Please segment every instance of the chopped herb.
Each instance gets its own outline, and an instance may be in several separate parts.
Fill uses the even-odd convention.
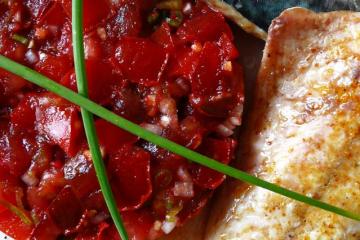
[[[166,20],[171,27],[173,27],[178,28],[181,24],[183,20],[183,13],[182,15],[181,11],[172,11],[172,14],[171,12],[170,17],[166,18]]]
[[[28,216],[25,211],[26,210],[21,209],[18,207],[9,202],[0,199],[0,204],[19,217],[25,224],[29,225],[33,225],[33,221]]]
[[[169,10],[181,10],[183,5],[182,0],[165,0],[167,1],[163,1],[157,4],[156,6],[158,9]]]
[[[17,34],[13,34],[12,37],[12,39],[16,41],[25,45],[27,45],[29,41],[27,38],[21,35]]]

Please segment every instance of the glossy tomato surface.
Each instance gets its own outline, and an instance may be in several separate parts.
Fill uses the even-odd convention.
[[[234,38],[226,19],[218,12],[201,1],[97,0],[84,0],[84,39],[86,68],[90,98],[115,113],[155,133],[226,164],[234,158],[236,142],[232,137],[235,128],[241,124],[243,97],[242,67],[236,63],[239,53],[234,44]],[[85,240],[120,239],[106,207],[97,179],[85,136],[79,107],[0,68],[0,230],[19,240],[32,239],[36,240],[69,239]],[[131,240],[153,240],[171,232],[175,228],[182,225],[195,216],[206,205],[214,190],[224,181],[225,176],[207,168],[200,166],[156,146],[118,128],[102,119],[95,118],[96,130],[110,183]],[[0,53],[35,70],[72,90],[77,91],[73,60],[71,32],[71,0],[13,0],[0,2]]]

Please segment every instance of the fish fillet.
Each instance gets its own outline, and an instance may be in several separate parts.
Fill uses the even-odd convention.
[[[360,214],[360,13],[344,12],[323,13],[319,14],[300,8],[285,10],[271,25],[257,82],[254,104],[245,132],[242,136],[240,166],[247,166],[247,170],[261,178],[298,192]],[[210,240],[240,240],[265,239],[278,240],[291,239],[302,240],[333,239],[360,239],[360,223],[289,199],[260,188],[233,181],[229,183],[218,195],[218,199],[213,205],[205,239]]]

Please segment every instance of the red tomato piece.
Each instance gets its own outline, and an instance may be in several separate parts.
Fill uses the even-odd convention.
[[[232,41],[233,37],[232,32],[230,28],[227,24],[222,14],[214,11],[210,9],[204,5],[204,8],[191,18],[183,23],[179,28],[176,34],[181,41],[190,42],[199,41],[203,43],[207,41],[214,41],[218,40],[222,33],[226,33]]]
[[[85,64],[87,75],[89,94],[90,98],[95,101],[102,104],[107,103],[111,100],[110,99],[114,85],[121,84],[123,77],[113,69],[109,62],[96,59],[87,59]],[[66,73],[64,77],[61,79],[60,83],[69,88],[77,92],[76,78],[75,73],[73,68],[70,71]]]
[[[35,136],[31,134],[27,134],[27,130],[31,131],[31,129],[26,129],[20,128],[23,126],[17,126],[13,124],[7,124],[1,123],[0,130],[0,167],[3,171],[7,171],[11,175],[18,177],[22,175],[26,170],[29,166],[31,162],[31,151],[36,145],[35,140]]]
[[[206,191],[202,192],[198,192],[195,197],[185,203],[184,207],[178,215],[180,225],[184,224],[185,222],[200,213],[201,209],[203,209],[206,204],[211,197],[212,195],[212,191]]]
[[[110,4],[109,0],[95,0],[97,1],[89,0],[85,0],[84,3],[84,21],[83,19],[85,31],[86,30],[88,30],[99,24],[106,19],[111,15],[111,11]],[[61,2],[63,6],[65,11],[70,19],[71,19],[72,8],[71,5],[72,1],[70,0],[61,0]]]
[[[163,22],[161,26],[151,35],[151,39],[155,42],[161,45],[170,52],[174,49],[174,43],[172,38],[170,26],[165,22]]]
[[[49,6],[51,2],[51,0],[26,0],[26,5],[29,9],[30,10],[29,12],[37,19],[43,15],[46,10]]]
[[[79,200],[76,196],[71,187],[72,186],[65,186],[59,193],[49,206],[48,211],[49,215],[57,226],[64,231],[64,230],[74,228],[78,224],[83,212],[81,204]]]
[[[67,16],[63,8],[60,3],[56,2],[54,2],[50,8],[46,11],[40,19],[38,24],[36,25],[40,27],[43,26],[62,26],[67,20]],[[29,0],[32,1],[49,1],[47,0]]]
[[[125,144],[132,144],[136,142],[136,141],[140,138],[127,132],[110,123],[105,120],[101,119],[100,119],[95,122],[99,142],[105,149],[105,150],[111,152],[109,153],[113,153],[115,152]]]
[[[3,232],[13,238],[17,240],[28,240],[31,234],[33,227],[32,225],[29,225],[25,223],[15,214],[9,210],[4,210],[6,211],[0,211],[0,231]]]
[[[132,37],[138,36],[141,30],[142,26],[142,22],[141,13],[142,3],[138,0],[127,0],[125,1],[120,1],[118,6],[116,6],[116,12],[112,18],[106,23],[107,29],[111,29],[110,33],[109,31],[110,38],[117,39],[124,36],[134,36]]]
[[[40,215],[39,213],[45,211],[51,202],[57,195],[65,185],[66,183],[64,178],[62,168],[58,169],[54,167],[50,167],[49,169],[44,172],[38,186],[29,187],[27,190],[27,201],[29,205],[33,210]]]
[[[223,60],[232,60],[236,59],[239,55],[239,53],[236,47],[230,38],[224,32],[217,43],[221,50],[222,56],[223,56]]]
[[[190,48],[183,46],[185,47],[179,47],[176,51],[174,55],[170,58],[169,69],[169,76],[174,77],[180,77],[178,76],[184,77],[189,80],[191,80],[192,79],[199,61],[200,57],[200,52],[194,51]]]
[[[86,154],[82,153],[68,160],[65,164],[63,168],[64,176],[67,184],[72,186],[73,191],[74,191],[79,199],[82,199],[87,197],[93,192],[100,188],[99,187],[96,176],[92,161],[88,155],[90,152]]]
[[[129,87],[115,86],[113,89],[111,96],[111,101],[110,103],[115,113],[119,114],[127,119],[136,123],[140,123],[144,121],[145,115],[144,104],[143,106],[142,100],[138,93]]]
[[[195,95],[208,98],[215,95],[215,97],[220,90],[222,92],[227,90],[227,86],[223,86],[224,84],[224,74],[222,68],[222,61],[219,47],[213,43],[207,42],[202,50],[198,66],[197,65],[195,77],[191,82],[192,84],[192,91]]]
[[[234,88],[233,79],[230,77],[232,72],[226,72],[223,68],[224,62],[222,58],[220,48],[214,43],[207,42],[202,50],[200,59],[193,78],[191,82],[192,90],[191,103],[202,113],[212,117],[228,117],[229,111],[233,109],[236,98],[238,88]]]
[[[112,183],[114,193],[118,201],[119,208],[123,211],[136,209],[142,206],[147,199],[151,196],[152,190],[150,171],[150,154],[144,150],[130,145],[124,145],[115,155],[110,158],[108,168],[113,177],[111,181]]]
[[[64,75],[72,68],[72,61],[66,55],[62,56],[54,56],[50,54],[42,53],[40,53],[40,60],[35,66],[36,71],[37,71],[47,76],[51,79],[56,81],[59,82]]]
[[[64,150],[64,152],[70,156],[74,156],[77,152],[79,148],[79,139],[81,135],[82,131],[82,124],[79,115],[78,111],[75,107],[71,105],[61,98],[50,95],[44,95],[38,98],[39,104],[37,111],[37,128],[40,134],[48,138],[51,143],[57,145]]]
[[[227,139],[221,140],[210,138],[206,138],[203,142],[198,151],[224,164],[228,164],[233,156],[235,147],[235,141],[231,139]],[[211,189],[215,189],[225,180],[225,175],[224,175],[213,170],[202,166],[197,165],[193,165],[192,171],[191,171],[195,184],[203,188]]]
[[[150,231],[153,226],[154,222],[154,220],[151,214],[148,210],[144,209],[144,210],[131,211],[127,212],[123,212],[122,215],[125,227],[129,235],[129,239],[134,240],[145,240],[149,239],[149,237]],[[116,234],[114,227],[112,230],[113,236]],[[107,239],[113,239],[111,238],[103,238],[104,240]]]
[[[15,131],[19,133],[26,129],[26,132],[32,131],[31,132],[35,131],[35,119],[36,121],[35,113],[36,103],[37,105],[36,99],[33,95],[29,95],[22,99],[16,107],[12,112],[10,116],[11,123],[12,123]]]
[[[129,79],[132,82],[149,86],[158,85],[160,81],[168,61],[169,55],[161,46],[149,40],[140,38],[124,37],[120,41],[115,53],[116,64],[119,66],[125,77]]]
[[[30,239],[39,240],[56,239],[61,233],[61,229],[55,224],[53,220],[48,214],[44,214],[42,218],[38,224],[37,224],[33,230],[32,230]]]
[[[2,93],[3,94],[7,96],[9,96],[15,94],[28,84],[27,83],[26,80],[5,70],[1,69],[0,70],[0,85],[3,90]]]

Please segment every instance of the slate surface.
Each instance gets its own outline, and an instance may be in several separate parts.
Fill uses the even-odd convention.
[[[322,11],[345,10],[360,11],[360,0],[224,0],[228,3],[234,6],[238,11],[261,27],[267,29],[270,24],[272,19],[279,15],[284,9],[291,7],[299,6],[314,10],[315,11]]]

